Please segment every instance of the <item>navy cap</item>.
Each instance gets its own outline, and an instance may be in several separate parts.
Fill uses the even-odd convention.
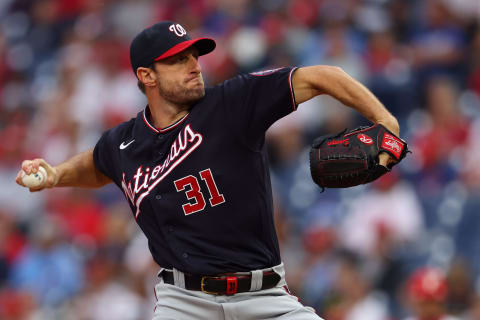
[[[133,40],[130,46],[130,59],[132,68],[135,75],[138,67],[148,67],[155,61],[161,60],[176,54],[194,45],[198,50],[200,55],[206,54],[214,50],[216,46],[215,40],[208,38],[201,38],[191,39],[184,28],[180,24],[169,21],[164,21],[153,25],[139,33]]]

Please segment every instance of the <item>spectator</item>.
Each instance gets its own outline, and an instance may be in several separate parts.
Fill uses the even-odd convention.
[[[30,246],[23,253],[13,265],[10,277],[10,282],[13,287],[19,289],[26,291],[33,295],[38,303],[54,307],[59,305],[72,297],[82,288],[83,282],[83,261],[75,252],[70,245],[63,242],[62,235],[62,229],[58,222],[48,217],[42,216],[32,227]]]
[[[102,320],[113,319],[130,320],[143,319],[143,313],[148,310],[143,310],[141,299],[130,287],[128,283],[123,282],[122,279],[126,279],[131,276],[123,274],[127,271],[118,266],[114,260],[100,252],[89,262],[87,271],[88,279],[88,286],[81,296],[77,300],[72,312],[76,313],[79,320]],[[113,309],[104,306],[115,306]]]
[[[452,320],[459,319],[448,315],[445,308],[445,304],[447,296],[448,288],[445,276],[440,270],[433,268],[423,268],[415,271],[408,280],[407,287],[408,300],[412,308],[413,316],[408,318],[408,320]]]
[[[458,90],[450,79],[442,77],[433,78],[428,84],[427,91],[427,107],[428,115],[426,118],[427,122],[422,125],[414,135],[412,142],[416,155],[416,161],[420,161],[420,166],[423,171],[423,183],[429,183],[429,187],[423,190],[427,192],[436,192],[441,186],[441,185],[456,178],[458,174],[455,164],[453,156],[457,156],[457,161],[463,161],[463,149],[466,145],[469,134],[470,126],[469,122],[462,113],[458,106]]]
[[[401,179],[398,174],[393,173],[383,176],[372,184],[372,191],[361,194],[358,198],[353,200],[340,228],[340,240],[344,246],[373,260],[380,260],[389,255],[400,246],[416,241],[423,231],[423,211],[418,199],[409,183]]]
[[[428,83],[431,77],[441,75],[450,76],[460,83],[464,77],[463,55],[466,45],[466,35],[464,31],[458,23],[454,14],[444,1],[429,0],[424,2],[425,8],[421,22],[425,20],[425,24],[420,23],[418,29],[414,32],[412,41],[413,53],[413,64],[417,71],[416,79],[421,89],[423,89],[423,84]]]
[[[335,320],[345,319],[346,320],[386,320],[390,318],[387,307],[387,303],[382,294],[372,291],[371,281],[365,272],[360,257],[350,252],[343,252],[339,258],[339,263],[333,286],[332,296],[329,303],[327,303],[325,311],[325,318]]]

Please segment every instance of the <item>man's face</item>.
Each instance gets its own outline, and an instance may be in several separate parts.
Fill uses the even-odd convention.
[[[198,62],[198,49],[191,47],[173,56],[156,62],[153,67],[157,75],[157,83],[160,95],[166,100],[179,105],[189,105],[202,98],[205,94],[204,84],[200,66]]]

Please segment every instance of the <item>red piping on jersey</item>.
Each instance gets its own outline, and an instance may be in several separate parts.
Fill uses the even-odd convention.
[[[155,126],[150,125],[147,119],[146,120],[145,108],[143,112],[143,117],[144,121],[148,127],[154,131],[154,132],[159,133],[159,130],[154,127]]]
[[[296,111],[297,107],[296,100],[295,102],[295,97],[292,85],[292,78],[293,72],[298,68],[294,68],[290,71],[289,75],[289,79],[288,77],[290,91],[292,100],[293,110]]]
[[[148,120],[146,116],[146,109],[144,109],[143,114],[143,118],[146,125],[156,133],[163,133],[168,131],[174,128],[180,124],[186,119],[189,114],[186,115],[182,118],[176,122],[162,129],[158,129],[156,128],[148,122]]]

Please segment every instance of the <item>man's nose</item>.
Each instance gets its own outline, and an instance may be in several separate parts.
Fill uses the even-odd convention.
[[[192,66],[192,71],[197,72],[195,73],[200,73],[201,71],[201,67],[199,63],[198,58],[197,58],[192,55],[191,54],[190,59]]]

